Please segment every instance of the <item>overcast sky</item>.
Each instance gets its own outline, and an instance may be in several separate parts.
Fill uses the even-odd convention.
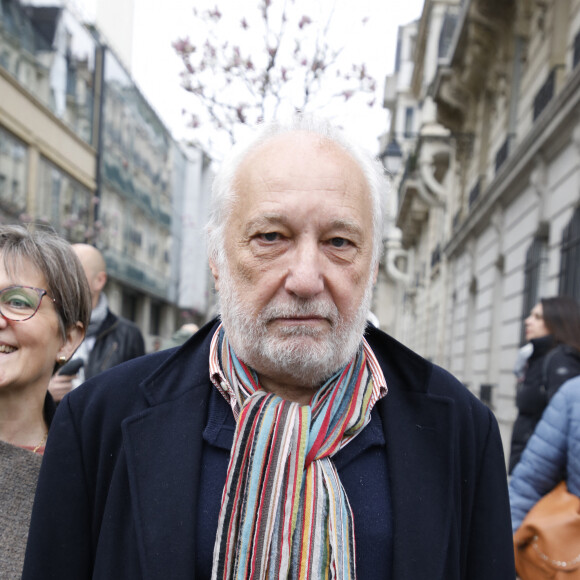
[[[186,138],[188,134],[186,126],[187,121],[182,112],[190,108],[192,96],[180,87],[181,62],[170,44],[177,39],[194,34],[193,4],[199,7],[217,5],[222,12],[231,9],[238,11],[245,5],[254,10],[258,0],[134,0],[134,21],[131,68],[133,76],[145,96],[177,139]],[[387,128],[388,114],[382,107],[382,95],[385,76],[393,71],[398,25],[406,24],[420,17],[424,0],[313,0],[295,0],[307,2],[309,15],[313,16],[312,9],[327,1],[336,4],[332,27],[340,39],[341,45],[346,47],[349,62],[365,62],[370,74],[376,78],[378,85],[377,103],[372,110],[365,105],[340,120],[341,124],[364,146],[372,152],[378,152],[378,138]],[[96,0],[69,0],[69,4],[75,5],[85,16],[93,14]],[[366,16],[370,18],[364,28],[354,25]]]

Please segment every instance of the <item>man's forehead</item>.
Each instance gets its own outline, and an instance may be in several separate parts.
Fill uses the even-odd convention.
[[[307,131],[301,130],[299,131],[292,131],[272,136],[267,139],[248,152],[240,167],[245,165],[253,166],[257,160],[273,157],[277,159],[288,160],[294,157],[305,157],[313,154],[318,156],[327,155],[342,155],[350,157],[349,153],[336,142],[322,135]]]
[[[278,226],[293,228],[296,220],[303,216],[296,215],[298,212],[283,210],[279,212],[261,212],[257,207],[255,211],[251,212],[245,221],[245,230],[247,234],[251,234],[255,230],[260,230]],[[327,213],[318,212],[309,216],[314,224],[320,229],[337,231],[358,235],[362,234],[363,228],[361,222],[350,215],[346,215],[334,212],[332,206]]]
[[[237,170],[236,189],[238,195],[246,196],[254,190],[273,191],[309,190],[324,192],[338,191],[361,192],[368,194],[370,189],[364,172],[352,155],[336,143],[320,135],[304,131],[297,131],[270,138],[248,154]]]

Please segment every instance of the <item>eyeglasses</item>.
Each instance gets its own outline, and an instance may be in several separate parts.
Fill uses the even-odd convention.
[[[42,299],[46,295],[55,303],[54,299],[49,296],[46,290],[34,287],[15,285],[0,290],[0,315],[6,319],[18,322],[25,321],[33,317],[39,309]]]

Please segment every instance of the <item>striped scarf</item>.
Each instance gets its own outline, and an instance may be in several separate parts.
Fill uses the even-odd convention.
[[[223,495],[214,550],[212,580],[233,579],[356,579],[354,525],[350,505],[331,457],[356,436],[370,422],[370,412],[376,401],[386,393],[386,385],[373,353],[364,339],[354,359],[316,391],[309,406],[302,406],[261,390],[256,372],[237,359],[221,326],[215,336],[221,379],[215,382],[232,407],[237,424]],[[381,386],[373,385],[377,377]]]

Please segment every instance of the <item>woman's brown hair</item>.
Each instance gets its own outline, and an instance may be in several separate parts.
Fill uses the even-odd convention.
[[[580,307],[574,298],[567,296],[556,296],[541,299],[544,323],[546,327],[555,340],[557,344],[565,344],[571,346],[580,352]]]

